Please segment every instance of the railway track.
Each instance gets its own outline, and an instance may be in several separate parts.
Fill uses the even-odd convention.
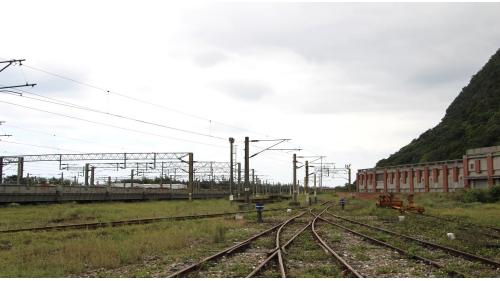
[[[361,244],[356,244],[363,240],[369,243],[376,245],[375,247],[365,247],[370,250],[370,254],[377,256],[373,269],[380,268],[381,264],[379,258],[375,252],[385,256],[384,263],[389,263],[393,269],[398,268],[407,271],[406,274],[414,274],[413,271],[426,276],[424,277],[435,277],[435,270],[425,268],[423,265],[429,265],[438,270],[445,272],[447,277],[468,277],[467,275],[453,270],[449,270],[441,264],[433,260],[417,255],[398,247],[391,245],[373,237],[359,232],[334,222],[321,216],[319,219],[328,224],[345,232],[342,236],[342,240],[339,244],[352,246],[353,245],[359,245],[364,246]],[[362,263],[365,265],[369,264],[366,260]],[[399,277],[412,277],[412,275],[407,276],[396,276]],[[351,241],[349,243],[342,243],[342,241]],[[400,259],[403,255],[406,259]],[[399,254],[394,255],[394,251]],[[380,271],[384,270],[382,267],[382,270],[376,269]],[[360,239],[355,238],[360,236]],[[395,272],[391,272],[392,275]],[[413,272],[408,272],[409,270]]]
[[[272,233],[277,230],[283,229],[283,227],[298,217],[302,216],[307,212],[302,212],[278,224],[255,235],[233,246],[227,248],[203,259],[193,264],[183,268],[168,276],[169,278],[182,277],[188,276],[190,274],[203,268],[206,264],[210,262],[214,262],[218,259],[224,257],[229,256],[238,252],[246,249],[253,243],[258,239],[262,237]],[[266,259],[258,265],[254,272],[251,272],[249,276],[253,276],[265,267],[270,261],[276,257],[277,253],[276,249],[271,249],[273,250],[260,253],[264,256],[268,255]]]
[[[0,234],[26,232],[53,231],[58,231],[78,229],[94,229],[106,227],[114,227],[130,225],[144,224],[148,224],[163,221],[173,221],[190,220],[220,217],[231,215],[246,213],[252,213],[256,211],[244,211],[232,212],[196,215],[178,216],[165,217],[136,219],[116,221],[91,223],[72,224],[49,226],[26,228],[9,229],[5,230],[0,230]],[[290,208],[278,208],[274,209],[265,210],[265,212],[282,211]]]
[[[276,245],[275,248],[269,251],[269,256],[254,269],[251,273],[246,276],[247,278],[254,277],[266,267],[273,259],[277,259],[279,271],[282,278],[286,278],[287,277],[284,263],[283,258],[283,251],[285,247],[291,244],[295,238],[303,232],[309,225],[308,224],[289,239],[285,244],[281,245],[280,240],[281,234],[283,231],[283,229],[296,219],[307,213],[302,211],[302,213],[289,219],[282,224],[278,229],[276,235],[275,241]]]
[[[346,270],[342,270],[340,266],[345,266],[349,267],[348,263],[343,264],[340,257],[330,249],[330,251],[320,242],[321,238],[315,231],[313,224],[319,215],[313,213],[311,208],[309,212],[312,218],[296,229],[284,243],[281,243],[281,238],[284,238],[282,231],[292,220],[281,226],[276,235],[276,247],[269,252],[268,258],[261,263],[255,270],[250,273],[247,277],[257,277],[258,273],[263,271],[265,266],[269,265],[272,260],[277,260],[277,264],[279,271],[279,276],[283,278],[294,277],[304,277],[303,274],[318,277],[363,277],[354,271]],[[295,243],[295,247],[291,246],[294,241],[299,240],[298,237],[302,238],[301,244]],[[295,217],[294,221],[299,220]],[[326,211],[327,207],[322,211]]]
[[[261,276],[267,272],[268,276],[271,270],[272,276],[285,278],[288,277],[287,268],[285,264],[285,257],[286,249],[302,234],[311,227],[314,217],[304,222],[297,222],[293,228],[292,224],[308,213],[305,211],[287,219],[279,224],[233,246],[216,253],[182,269],[181,269],[167,277],[212,277],[210,271],[229,263],[230,255],[240,252],[241,255],[247,255],[243,258],[248,264],[248,260],[252,260],[249,247],[251,243],[256,243],[258,238],[259,239],[272,233],[276,232],[274,239],[274,247],[260,253],[262,259],[256,263],[252,264],[246,268],[253,268],[250,273],[242,275],[248,277],[246,278]],[[288,237],[284,239],[284,232],[288,232]],[[216,264],[217,259],[224,259]],[[259,253],[258,251],[253,253]]]
[[[492,276],[496,277],[500,277],[500,263],[494,260],[476,255],[449,247],[418,238],[399,233],[389,230],[336,215],[330,212],[325,212],[330,216],[336,220],[338,226],[346,228],[346,223],[364,229],[363,233],[360,231],[357,232],[366,236],[367,232],[374,233],[381,233],[390,235],[391,244],[381,241],[376,243],[381,242],[393,247],[399,248],[393,245],[398,243],[400,250],[408,251],[402,248],[408,248],[419,249],[422,253],[419,258],[413,257],[425,261],[420,258],[428,259],[435,267],[444,268],[449,274],[466,277],[467,274],[459,272],[452,267],[462,269],[468,268],[473,272],[480,270],[487,273]],[[427,256],[437,256],[434,260],[423,257],[424,253]],[[430,250],[425,252],[425,249]]]
[[[315,238],[318,241],[325,251],[332,255],[338,262],[343,269],[343,273],[344,277],[352,277],[363,278],[363,275],[362,275],[350,265],[336,252],[332,249],[320,235],[317,231],[316,224],[317,221],[322,214],[327,211],[328,207],[318,214],[313,214],[314,218],[311,224],[311,229],[313,233]]]

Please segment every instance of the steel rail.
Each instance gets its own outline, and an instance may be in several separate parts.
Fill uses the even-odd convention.
[[[334,250],[330,248],[326,242],[322,239],[318,233],[317,234],[315,223],[316,225],[317,219],[329,208],[327,208],[318,214],[314,214],[314,218],[311,224],[311,228],[313,233],[315,237],[319,242],[322,246],[325,249],[337,259],[340,263],[344,269],[348,271],[349,275],[353,275],[354,277],[363,278],[363,276],[353,268],[341,257]],[[343,273],[345,274],[345,270]]]
[[[250,278],[255,276],[259,272],[273,259],[278,256],[278,260],[280,267],[280,272],[282,277],[286,279],[286,272],[284,266],[282,255],[283,254],[281,251],[285,252],[285,248],[289,245],[302,233],[311,225],[312,221],[311,219],[307,225],[298,231],[287,241],[280,247],[279,244],[279,234],[284,226],[283,224],[278,231],[276,238],[276,247],[268,252],[269,256],[250,273],[246,278]],[[332,201],[327,201],[320,204],[322,206],[331,202]],[[287,223],[294,219],[298,217],[297,215],[295,218],[290,219]],[[311,208],[309,208],[309,212],[311,213]]]
[[[463,278],[470,277],[463,273],[452,270],[448,270],[442,265],[437,262],[418,255],[412,254],[407,251],[387,243],[359,232],[333,222],[323,217],[318,218],[332,225],[340,228],[351,233],[361,237],[371,242],[391,249],[396,251],[401,254],[413,259],[419,260],[429,265],[431,265],[439,269],[444,269],[448,273],[449,277],[458,277]]]
[[[216,213],[212,214],[193,215],[153,218],[149,218],[126,220],[105,222],[74,224],[61,225],[26,228],[10,229],[4,230],[0,230],[0,234],[12,233],[25,232],[32,231],[30,232],[47,231],[61,230],[78,229],[93,229],[107,227],[113,227],[129,225],[146,224],[158,222],[163,221],[173,221],[188,220],[210,218],[246,213],[251,213],[255,211],[239,211],[237,212]],[[276,209],[271,209],[265,210],[266,212],[279,211],[288,209],[290,208],[278,208]]]
[[[286,222],[282,222],[278,224],[249,238],[235,245],[229,247],[217,253],[205,258],[198,262],[182,269],[168,276],[170,278],[180,277],[200,267],[204,263],[208,261],[213,260],[222,256],[232,253],[236,250],[240,249],[248,245],[252,241],[273,231]]]
[[[276,247],[269,252],[269,256],[261,263],[250,273],[246,276],[246,278],[250,278],[254,276],[264,268],[270,261],[276,257],[278,258],[278,264],[280,269],[280,273],[282,278],[286,278],[286,273],[283,261],[280,244],[280,236],[281,232],[286,225],[297,218],[304,215],[307,212],[303,212],[285,221],[279,228],[276,234]]]
[[[466,252],[449,247],[441,245],[427,241],[414,237],[399,233],[395,232],[382,228],[360,222],[342,217],[334,214],[330,212],[327,213],[332,216],[356,224],[360,225],[383,232],[404,238],[408,240],[417,242],[422,245],[429,247],[443,250],[452,254],[466,258],[470,260],[482,262],[482,263],[495,266],[496,268],[500,268],[500,263],[491,259],[479,256]]]

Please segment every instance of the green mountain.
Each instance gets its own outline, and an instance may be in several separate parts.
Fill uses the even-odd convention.
[[[416,139],[386,159],[382,159],[377,163],[376,167],[431,161],[462,158],[466,150],[472,148],[500,145],[500,48],[490,59],[477,74],[473,76],[468,85],[464,88],[447,109],[444,117],[438,125],[422,134]]]

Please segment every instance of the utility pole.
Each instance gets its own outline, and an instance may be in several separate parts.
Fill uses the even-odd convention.
[[[163,184],[164,168],[164,162],[161,162],[161,168],[160,183],[160,188],[163,188]]]
[[[94,166],[91,167],[90,182],[91,186],[94,186],[95,168]]]
[[[241,163],[238,162],[237,164],[238,174],[238,193],[237,191],[238,198],[240,198],[241,192]]]
[[[305,178],[304,185],[305,193],[308,194],[309,192],[308,186],[309,174],[309,167],[307,159],[305,162]]]
[[[249,174],[249,137],[245,137],[245,157],[244,162],[245,160],[244,173],[244,185],[245,199],[245,203],[249,204],[249,189],[250,191]]]
[[[323,160],[322,162],[323,157],[321,157],[320,162],[320,177],[319,186],[321,190],[322,188],[323,172]]]
[[[234,138],[230,137],[229,139],[230,145],[230,175],[229,184],[230,196],[232,199],[233,193],[233,150]]]
[[[85,180],[84,181],[84,186],[87,187],[89,186],[89,163],[86,163],[84,167],[84,176]]]
[[[3,184],[3,157],[0,157],[0,184]]]
[[[131,169],[131,174],[130,179],[131,183],[130,187],[133,188],[134,173],[134,169]]]
[[[345,166],[348,172],[348,179],[349,189],[347,190],[350,190],[351,184],[351,164],[346,164]]]
[[[194,170],[194,164],[193,153],[189,153],[188,160],[188,174],[189,172],[188,181],[188,193],[189,201],[193,200],[192,199],[193,191]]]
[[[297,166],[296,154],[293,154],[293,190],[293,202],[296,203],[297,203],[297,192],[298,194],[297,187],[297,180],[296,176]]]
[[[24,166],[24,161],[23,157],[19,157],[18,159],[18,163],[17,180],[17,184],[19,185],[23,176]]]

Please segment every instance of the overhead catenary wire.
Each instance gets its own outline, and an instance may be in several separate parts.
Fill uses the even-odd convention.
[[[270,137],[268,134],[256,132],[246,129],[216,121],[179,110],[163,106],[163,105],[130,96],[117,92],[108,90],[102,87],[87,83],[35,67],[23,64],[24,66],[33,70],[43,72],[50,75],[79,84],[83,86],[90,87],[103,92],[106,93],[106,96],[109,100],[109,95],[115,95],[135,101],[164,109],[202,120],[205,120],[212,124],[212,122],[218,124],[228,127]],[[168,129],[178,130],[185,133],[189,133],[222,140],[227,141],[227,138],[220,137],[211,135],[212,127],[209,128],[209,134],[205,134],[189,130],[173,127],[144,120],[134,118],[118,114],[115,114],[87,107],[82,106],[72,103],[33,93],[30,93],[31,94],[48,100],[38,99],[31,97],[28,98],[42,102],[49,102],[50,99],[52,104],[79,109],[80,110],[88,110],[97,113],[124,119],[154,126],[159,126]],[[114,127],[119,129],[132,131],[139,133],[163,137],[185,142],[199,143],[200,144],[226,149],[226,146],[205,143],[151,133],[132,129],[126,128],[91,120],[83,120],[83,118],[76,117],[79,121],[89,122],[104,126]],[[287,153],[275,152],[276,156],[289,158]],[[61,113],[51,112],[45,112],[47,113],[62,116]],[[290,159],[284,160],[276,160],[282,162],[288,162]],[[37,109],[24,106],[23,107],[33,110],[37,110]],[[75,116],[63,116],[65,117],[74,119]],[[28,91],[22,90],[22,92],[28,93]],[[259,147],[254,145],[254,147],[260,148]],[[308,149],[302,149],[305,151]]]
[[[80,81],[69,77],[46,70],[41,68],[29,65],[23,63],[22,66],[37,71],[65,80],[87,87],[95,89],[106,93],[109,99],[109,94],[111,94],[152,106],[160,108],[174,112],[187,116],[201,120],[208,121],[210,125],[214,123],[230,128],[236,129],[253,133],[267,137],[273,137],[269,135],[270,134],[255,131],[231,125],[208,118],[200,116],[173,108],[167,107],[163,105],[140,99],[118,92],[109,90],[103,87]],[[303,149],[304,151],[308,151],[317,154],[319,154],[307,149]],[[222,139],[226,140],[225,138]]]
[[[95,85],[90,83],[80,81],[76,79],[72,78],[50,71],[37,67],[23,63],[20,67],[25,67],[30,69],[36,71],[62,79],[68,81],[106,93],[108,98],[110,94],[111,94],[152,106],[153,106],[188,116],[194,118],[207,121],[211,124],[212,122],[226,127],[245,131],[268,137],[273,137],[266,133],[258,132],[217,121],[215,121],[212,119],[200,116],[173,108],[167,107],[163,105],[144,100],[127,95],[116,91],[112,91],[100,86]],[[304,151],[313,151],[303,148]],[[318,153],[312,152],[316,154]]]
[[[22,65],[33,70],[37,71],[65,80],[70,81],[77,84],[91,88],[101,91],[105,93],[114,95],[131,100],[152,106],[164,109],[170,111],[174,112],[197,119],[207,121],[211,123],[216,123],[225,127],[241,130],[249,132],[254,133],[268,137],[269,135],[267,134],[256,132],[243,128],[217,121],[215,121],[212,119],[200,116],[173,108],[167,107],[163,105],[151,102],[130,96],[116,91],[112,91],[107,89],[103,87],[84,82],[65,76],[49,71],[36,67],[29,65],[24,64]]]
[[[163,135],[143,131],[119,126],[102,122],[96,121],[91,120],[66,114],[59,113],[41,109],[9,102],[5,101],[0,101],[0,103],[3,103],[19,107],[25,108],[30,110],[42,112],[54,115],[68,118],[72,119],[86,122],[99,125],[104,126],[115,128],[127,131],[132,132],[143,134],[175,140],[179,141],[188,142],[211,146],[226,149],[226,147],[221,145],[212,144],[189,140]]]
[[[25,98],[39,101],[58,105],[90,111],[110,115],[109,113],[104,112],[84,107],[71,103],[64,101],[59,100],[54,98],[48,97],[30,92],[31,91],[22,90],[23,93],[29,94],[48,99],[49,100],[45,100],[27,96],[23,95],[14,95],[17,97],[21,97]],[[282,160],[274,159],[272,160],[283,162],[289,160]],[[284,156],[286,155],[281,154],[277,155],[276,156],[286,157]],[[254,144],[255,147],[259,148],[263,148]],[[224,146],[220,146],[218,147],[225,148],[225,146]],[[190,141],[188,140],[183,140],[186,141]],[[210,145],[212,144],[208,144],[206,145]],[[195,142],[198,143],[200,142]]]
[[[265,135],[266,137],[270,137],[268,134],[256,132],[247,129],[234,126],[230,125],[207,118],[188,113],[161,105],[133,97],[117,92],[108,90],[103,87],[98,86],[84,82],[71,78],[49,71],[29,65],[24,64],[22,65],[26,67],[50,75],[69,81],[88,87],[102,91],[106,93],[107,98],[109,98],[109,94],[112,94],[127,98],[135,101],[158,107],[168,110],[180,113],[188,116],[207,121],[212,125],[212,122],[236,129],[255,133],[261,135]],[[107,112],[101,112],[101,113],[115,116],[120,118],[125,116],[119,116],[116,114],[111,114]],[[57,100],[56,99],[44,97],[48,99]],[[222,140],[227,140],[224,138],[218,137]],[[144,120],[133,120],[140,122]],[[207,136],[205,133],[201,135]],[[63,103],[71,104],[67,102]],[[153,123],[152,121],[148,123]],[[71,105],[75,106],[74,104]],[[208,135],[211,136],[211,134]]]
[[[106,115],[118,118],[136,122],[149,125],[160,127],[166,129],[173,130],[196,135],[213,138],[226,141],[227,139],[222,137],[206,134],[184,129],[174,127],[153,122],[139,119],[118,114],[111,113],[83,106],[49,97],[34,93],[24,90],[20,90],[22,92],[48,99],[48,100],[39,99],[31,97],[27,97],[23,95],[17,95],[15,96],[36,100],[43,102],[50,103],[54,104],[73,108],[92,112]]]

